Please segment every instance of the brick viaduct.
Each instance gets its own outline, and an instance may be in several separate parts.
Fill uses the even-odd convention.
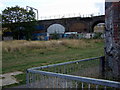
[[[39,33],[46,33],[49,26],[53,25],[54,24],[59,24],[63,26],[64,26],[65,30],[65,32],[77,32],[79,33],[84,32],[89,33],[94,31],[94,26],[98,24],[99,23],[105,23],[105,15],[99,15],[101,16],[86,17],[77,17],[65,18],[57,19],[43,20],[38,20],[37,23],[40,28],[36,30],[38,34]],[[12,29],[12,26],[15,26],[17,28],[23,26],[21,27],[24,27],[24,24],[27,23],[25,24],[29,26],[29,22],[26,22],[24,23],[19,24],[21,25],[21,26],[17,26],[17,23],[9,24],[3,24],[2,27],[5,28],[3,27],[8,27]]]
[[[38,25],[42,26],[43,28],[44,26],[44,30],[43,31],[41,30],[43,32],[47,32],[47,28],[51,25],[56,24],[60,24],[64,26],[65,27],[65,31],[68,32],[85,32],[90,33],[88,32],[93,32],[93,30],[94,26],[98,24],[99,23],[104,23],[105,21],[105,15],[99,15],[101,16],[87,17],[80,17],[66,18],[56,19],[46,20],[42,20],[38,21]]]

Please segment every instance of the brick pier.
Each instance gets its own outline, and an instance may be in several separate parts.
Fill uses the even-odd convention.
[[[105,41],[105,48],[106,64],[105,62],[106,70],[106,77],[112,79],[116,79],[120,81],[120,1],[118,2],[106,2],[105,5],[106,6],[105,9],[106,9],[105,12],[105,22],[106,26],[105,35],[106,36]]]

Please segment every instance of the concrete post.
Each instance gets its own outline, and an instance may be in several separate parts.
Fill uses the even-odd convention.
[[[105,5],[105,23],[106,27],[105,34],[105,53],[106,63],[105,61],[106,65],[105,63],[106,71],[106,78],[120,80],[120,1],[118,2],[106,2]],[[108,1],[110,0],[106,0]]]

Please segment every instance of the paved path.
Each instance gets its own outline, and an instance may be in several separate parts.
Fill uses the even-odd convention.
[[[0,86],[4,86],[16,83],[20,83],[16,80],[16,78],[12,76],[18,75],[24,73],[19,71],[18,71],[16,72],[8,73],[0,75]]]

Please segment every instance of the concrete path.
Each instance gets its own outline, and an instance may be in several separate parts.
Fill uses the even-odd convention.
[[[8,73],[0,75],[0,86],[4,86],[12,84],[19,83],[16,79],[16,78],[12,76],[18,75],[24,73],[19,71],[18,71],[16,72]]]

